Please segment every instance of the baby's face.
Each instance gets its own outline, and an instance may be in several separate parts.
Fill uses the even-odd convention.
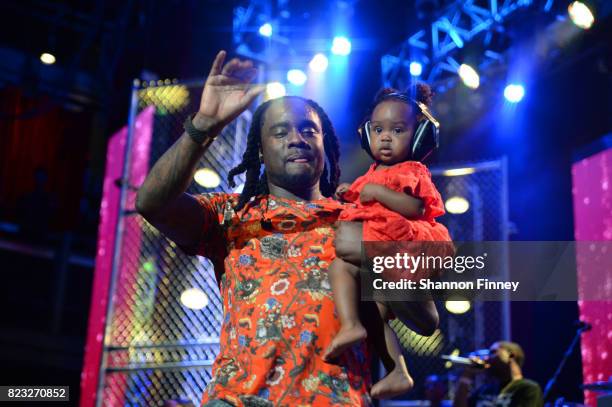
[[[374,157],[379,162],[384,165],[392,165],[406,160],[410,154],[410,144],[413,132],[414,121],[412,109],[410,105],[401,101],[391,100],[387,100],[377,105],[372,114],[369,127],[370,139],[370,147]]]

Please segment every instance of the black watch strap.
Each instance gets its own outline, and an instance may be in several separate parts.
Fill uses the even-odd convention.
[[[196,114],[195,112],[187,117],[183,125],[185,131],[192,139],[196,143],[203,146],[208,145],[215,140],[216,136],[211,135],[211,133],[207,131],[202,131],[195,128],[192,121]]]

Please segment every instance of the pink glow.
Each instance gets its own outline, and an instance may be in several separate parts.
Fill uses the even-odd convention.
[[[120,189],[115,185],[115,181],[122,178],[128,127],[124,127],[112,136],[108,144],[105,174],[100,212],[100,219],[92,295],[83,370],[81,376],[81,392],[80,407],[91,407],[95,406],[104,338],[109,287],[111,279],[114,247],[116,239],[116,231],[120,208]],[[148,170],[148,161],[154,114],[154,107],[146,109],[137,116],[133,144],[133,155],[131,159],[130,184],[140,186]],[[128,207],[133,207],[135,192],[128,192]],[[134,227],[126,226],[126,233],[135,233],[140,234],[140,228],[135,232]]]
[[[580,241],[612,241],[612,191],[609,187],[612,177],[612,148],[576,162],[572,167],[575,228],[575,240]],[[593,325],[593,329],[582,335],[583,381],[587,383],[608,379],[612,374],[612,358],[608,356],[612,346],[612,301],[579,301],[580,319]],[[589,253],[586,245],[580,245],[577,255],[579,298],[589,298],[588,293],[594,290],[605,290],[604,297],[601,292],[598,298],[612,298],[612,275],[593,274],[589,262],[596,261],[598,254]],[[597,392],[585,391],[585,404],[596,406]]]

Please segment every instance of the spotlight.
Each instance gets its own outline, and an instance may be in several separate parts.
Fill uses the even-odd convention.
[[[328,59],[324,54],[320,53],[317,53],[312,59],[309,64],[309,68],[314,72],[323,72],[327,69],[328,65]]]
[[[584,2],[578,1],[573,1],[568,7],[568,13],[573,23],[580,28],[585,29],[589,29],[593,25],[595,18],[593,12]]]
[[[278,82],[272,82],[267,84],[266,89],[266,100],[278,98],[285,96],[286,92],[285,86],[282,83]]]
[[[452,214],[462,214],[466,212],[469,208],[469,203],[464,197],[455,196],[448,199],[445,203],[445,207],[448,212]]]
[[[194,179],[197,183],[203,187],[208,188],[214,188],[220,185],[221,180],[218,174],[214,170],[207,168],[201,168],[196,171],[194,175]]]
[[[307,79],[307,76],[302,70],[298,69],[292,69],[288,71],[287,76],[287,80],[294,85],[299,86],[303,86]]]
[[[271,24],[270,23],[266,23],[262,25],[261,25],[259,29],[259,34],[262,36],[267,37],[271,37],[273,32],[273,29]]]
[[[56,59],[54,55],[49,53],[43,53],[40,55],[40,59],[43,64],[50,65],[54,64],[56,61]]]
[[[450,313],[457,314],[463,314],[470,310],[471,306],[471,305],[470,301],[464,300],[447,300],[445,303],[445,307]]]
[[[205,307],[209,304],[209,298],[201,289],[197,288],[189,288],[182,292],[180,299],[181,303],[186,307],[192,309],[197,310],[201,309]]]
[[[478,88],[479,84],[479,76],[474,68],[466,64],[461,64],[458,70],[458,73],[464,84],[468,87],[472,89]]]
[[[331,50],[333,54],[343,56],[348,56],[351,52],[351,43],[349,39],[342,36],[338,36],[333,39],[332,46]]]
[[[422,73],[422,64],[418,62],[411,62],[409,67],[410,73],[413,76],[420,76]]]
[[[443,175],[446,176],[459,176],[473,174],[475,171],[475,169],[470,167],[465,167],[467,168],[460,168],[450,169],[443,171]]]
[[[520,102],[523,98],[525,93],[524,87],[519,84],[510,84],[506,86],[504,92],[504,96],[508,101],[512,103],[516,103]]]

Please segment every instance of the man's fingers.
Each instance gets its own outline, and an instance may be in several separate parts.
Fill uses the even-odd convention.
[[[250,82],[256,77],[257,73],[257,69],[255,68],[249,68],[240,72],[240,77],[245,83],[249,83]]]
[[[234,58],[228,62],[223,68],[221,74],[227,76],[231,76],[234,71],[238,69],[239,69],[241,63],[240,63],[239,59],[235,58]]]
[[[222,50],[220,51],[219,51],[214,61],[209,75],[211,76],[220,74],[222,70],[223,64],[227,54],[226,51]]]
[[[250,87],[243,97],[241,105],[242,105],[242,108],[246,109],[265,89],[265,85],[255,85]]]

